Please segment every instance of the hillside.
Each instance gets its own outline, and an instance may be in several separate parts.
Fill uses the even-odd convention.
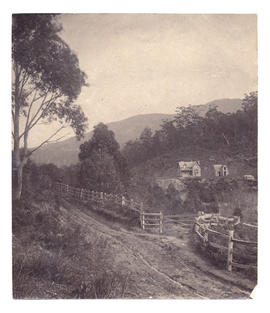
[[[87,133],[82,141],[77,141],[75,137],[64,140],[60,142],[48,144],[41,149],[35,152],[32,157],[33,161],[39,164],[46,163],[53,163],[58,166],[68,166],[77,163],[78,159],[79,146],[85,141],[89,140],[91,138],[93,131]],[[138,115],[119,121],[107,124],[108,128],[114,132],[116,139],[122,148],[127,141],[136,139],[140,134],[144,128],[149,127],[154,131],[158,129],[164,120],[172,119],[174,115],[166,114],[157,114],[150,114]],[[202,116],[206,113],[210,106],[216,105],[219,111],[224,112],[222,113],[235,112],[241,108],[241,99],[219,99],[207,103],[203,105],[194,106],[198,112]]]
[[[89,140],[92,136],[93,132],[91,131],[86,134],[84,139],[78,142],[75,137],[73,137],[57,143],[51,143],[34,153],[32,158],[35,162],[39,164],[46,163],[53,163],[59,167],[64,166],[68,166],[74,164],[78,162],[78,158],[79,148],[81,144],[85,141]],[[127,119],[107,124],[108,128],[114,132],[116,139],[122,147],[126,141],[135,139],[138,137],[145,127],[150,127],[153,131],[157,130],[160,126],[163,120],[172,118],[174,115],[160,114],[148,114],[144,115],[139,115],[131,117]]]
[[[236,271],[230,273],[222,266],[218,266],[210,260],[204,257],[198,249],[191,232],[194,219],[194,215],[190,214],[182,215],[180,223],[167,218],[163,234],[152,231],[143,231],[139,226],[139,218],[131,215],[130,211],[122,208],[109,202],[104,210],[93,202],[83,203],[71,199],[55,197],[52,190],[47,190],[41,193],[38,200],[16,203],[13,209],[13,295],[14,299],[60,299],[131,298],[138,299],[142,298],[179,299],[218,299],[247,298],[257,281]]]
[[[218,111],[219,111],[226,114],[227,113],[233,113],[242,108],[241,107],[242,100],[237,98],[233,98],[235,99],[220,99],[211,101],[205,104],[203,104],[195,106],[197,112],[202,116],[204,116],[210,107],[212,107],[216,106]]]

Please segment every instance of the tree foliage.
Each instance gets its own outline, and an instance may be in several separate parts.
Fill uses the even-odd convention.
[[[240,151],[248,151],[252,154],[257,154],[257,92],[253,92],[244,97],[242,101],[242,109],[234,113],[225,114],[217,110],[216,106],[210,107],[204,117],[198,115],[193,107],[178,107],[176,110],[176,115],[174,119],[170,121],[164,121],[160,129],[153,134],[146,129],[137,140],[127,142],[123,149],[123,153],[127,160],[130,166],[135,166],[152,158],[172,150],[177,149],[189,150],[193,147],[212,150],[227,150],[228,153],[236,153]]]
[[[94,127],[94,130],[92,138],[81,145],[80,148],[79,158],[80,162],[79,178],[81,186],[91,189],[110,192],[118,192],[123,190],[128,183],[129,178],[129,174],[126,161],[120,151],[120,147],[116,139],[114,134],[105,124],[101,123]]]
[[[14,180],[15,198],[20,198],[22,179],[22,171],[23,167],[30,155],[45,144],[53,139],[65,128],[69,126],[73,129],[78,139],[82,138],[87,126],[87,120],[80,106],[74,103],[80,93],[82,87],[87,85],[86,80],[86,75],[79,67],[79,62],[77,57],[59,35],[62,28],[57,21],[55,14],[14,14],[12,18],[12,57],[13,79],[12,93],[13,143],[14,167],[16,171],[16,179]],[[59,122],[59,128],[46,139],[33,149],[28,149],[28,140],[29,132],[36,126],[40,124],[47,124],[53,122]],[[23,152],[20,153],[21,146]]]

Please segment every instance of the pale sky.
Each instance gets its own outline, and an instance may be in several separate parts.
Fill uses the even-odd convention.
[[[240,15],[236,14],[226,15],[138,14],[64,14],[58,18],[63,26],[62,36],[79,58],[80,67],[88,76],[89,87],[84,87],[77,101],[82,107],[89,120],[89,131],[96,124],[100,122],[106,123],[123,119],[137,114],[156,113],[174,113],[177,106],[202,104],[215,99],[226,98],[243,98],[244,94],[257,89],[257,36],[256,15]],[[35,131],[35,136],[30,136],[30,146],[38,143],[40,139]],[[38,132],[41,136],[43,132]]]

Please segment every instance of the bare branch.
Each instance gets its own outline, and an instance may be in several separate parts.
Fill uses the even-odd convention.
[[[30,111],[30,106],[29,109],[27,119],[26,126],[25,124],[25,128],[24,132],[18,137],[20,138],[25,135],[26,132],[29,132],[30,129],[36,125],[36,123],[34,123],[31,127],[31,122],[32,124],[34,120],[40,111],[45,102],[46,98],[47,98],[48,92],[42,97],[44,97],[41,104],[40,105],[37,111],[30,121],[29,123]],[[33,98],[33,100],[30,105],[32,108],[33,103],[38,99]],[[37,121],[42,117],[42,113],[37,120]]]
[[[18,85],[20,85],[20,82],[21,84],[20,88],[19,86],[18,86],[19,92],[18,99],[20,103],[21,95],[22,97],[23,88],[28,80],[29,80],[30,76],[29,74],[28,76],[26,72],[24,72],[24,76],[23,77],[21,83],[20,80]]]
[[[230,143],[228,139],[223,132],[222,135],[225,140],[227,145],[230,145]]]
[[[35,101],[36,93],[37,93],[37,89],[36,88],[35,93],[31,102],[29,106],[27,117],[25,128],[25,132],[26,131],[28,127],[28,123],[29,119],[32,106]]]
[[[54,143],[55,143],[66,137],[67,137],[68,134],[66,134],[52,141],[49,142]]]
[[[31,124],[39,113],[45,103],[45,101],[48,95],[48,91],[44,96],[44,97],[37,111],[31,120],[29,124],[30,127]],[[51,98],[49,101],[51,101],[52,97]]]
[[[52,102],[61,96],[61,94],[57,94],[54,96],[53,97],[53,93],[50,99],[46,101],[45,101],[47,96],[49,92],[50,91],[48,91],[45,96],[41,104],[33,118],[31,120],[29,124],[30,128],[32,128],[38,122],[42,116],[42,114],[38,117],[36,121],[34,121],[38,114],[40,113],[41,109],[43,109],[43,112],[49,108]],[[44,107],[42,106],[47,105]],[[33,123],[33,126],[32,125]]]
[[[28,152],[27,157],[28,157],[33,154],[33,153],[39,149],[44,145],[47,143],[51,142],[50,140],[54,137],[63,129],[67,127],[68,126],[61,126],[58,130],[51,135],[48,139],[44,141],[38,146],[30,152]]]
[[[25,94],[25,98],[26,98],[34,91],[38,89],[36,87],[32,87],[34,88],[31,88],[29,92]]]

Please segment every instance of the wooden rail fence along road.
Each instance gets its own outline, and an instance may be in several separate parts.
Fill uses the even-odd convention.
[[[100,192],[79,188],[74,187],[61,183],[57,183],[56,185],[56,189],[59,195],[68,195],[76,199],[84,201],[90,201],[102,204],[103,206],[106,201],[112,201],[122,206],[122,207],[126,207],[131,210],[135,211],[139,213],[141,212],[143,205],[143,203],[139,203],[130,198],[130,200],[121,195],[109,194],[104,192]]]
[[[244,268],[257,267],[253,264],[244,264],[238,263],[233,261],[234,251],[234,246],[237,245],[251,246],[257,249],[257,242],[247,241],[234,238],[234,232],[233,228],[240,223],[240,219],[238,217],[230,218],[223,217],[216,214],[203,214],[195,219],[194,230],[200,240],[202,247],[212,247],[217,249],[221,251],[227,251],[227,270],[231,272],[233,267]],[[211,229],[211,226],[215,226],[218,225],[229,225],[232,229],[226,234]],[[227,245],[222,245],[213,239],[212,235],[223,238],[225,240],[222,242],[227,242]],[[257,226],[243,223],[242,225],[257,228]]]
[[[72,197],[81,201],[89,201],[104,205],[106,201],[112,201],[117,204],[130,210],[137,212],[140,220],[141,229],[145,230],[149,228],[158,227],[161,234],[163,231],[163,212],[155,213],[150,213],[143,211],[143,202],[137,202],[132,199],[128,199],[122,195],[108,194],[104,192],[98,192],[80,188],[73,187],[62,183],[56,183],[56,189],[57,193],[61,196],[67,195]]]

